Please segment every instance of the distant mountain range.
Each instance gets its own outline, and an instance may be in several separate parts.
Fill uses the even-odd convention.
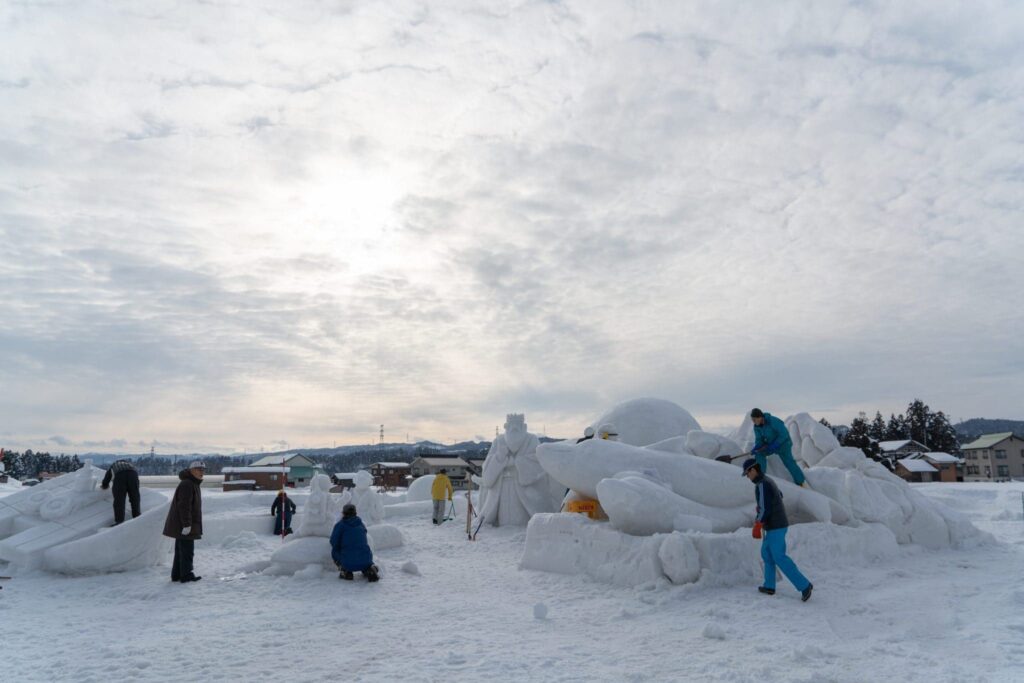
[[[300,448],[247,454],[248,459],[254,461],[267,456],[299,453],[318,458],[380,451],[383,457],[412,457],[417,451],[427,449],[447,453],[472,452],[486,451],[492,443],[488,441],[466,441],[453,444],[442,444],[430,441],[422,441],[414,443],[396,443],[353,445],[337,447],[313,448]],[[107,464],[121,458],[132,459],[150,456],[149,452],[133,454],[89,453],[78,455],[81,460],[89,458],[98,466]],[[237,453],[226,454],[214,453],[156,453],[156,457],[186,459],[208,457],[212,456],[243,457]],[[553,442],[563,440],[544,436],[538,438],[543,443]]]
[[[1024,440],[1024,420],[973,418],[954,425],[956,431],[962,445],[967,444],[985,434],[1012,432]]]

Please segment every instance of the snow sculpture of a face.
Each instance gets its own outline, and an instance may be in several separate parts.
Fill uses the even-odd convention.
[[[360,470],[354,477],[354,483],[357,490],[363,491],[368,489],[373,484],[373,476],[368,472],[364,470]]]
[[[93,468],[91,459],[87,459],[82,468],[75,473],[74,490],[78,492],[85,493],[92,492],[95,487],[93,476]]]
[[[525,441],[527,434],[527,426],[525,422],[525,416],[522,414],[508,414],[505,426],[505,437],[506,443],[511,451],[515,452],[519,450]]]

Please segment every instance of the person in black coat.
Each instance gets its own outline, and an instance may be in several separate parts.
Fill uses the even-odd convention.
[[[202,537],[203,528],[202,519],[201,483],[205,473],[205,464],[198,460],[192,462],[188,468],[178,473],[180,481],[173,496],[165,523],[163,535],[175,539],[174,554],[171,577],[172,581],[184,583],[198,581],[202,578],[195,575],[193,569],[194,542]]]
[[[111,480],[113,480],[113,503],[115,526],[125,521],[125,503],[126,497],[130,502],[133,519],[141,516],[139,476],[131,462],[125,459],[119,459],[108,468],[100,487],[105,490],[110,486]]]
[[[287,496],[286,492],[282,490],[275,499],[271,507],[271,515],[276,515],[274,531],[274,535],[282,535],[282,529],[284,536],[293,533],[291,526],[292,515],[296,512],[297,507],[295,503]]]

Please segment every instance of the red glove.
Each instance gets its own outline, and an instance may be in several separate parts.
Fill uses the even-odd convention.
[[[755,522],[752,531],[752,537],[756,539],[762,539],[762,526],[763,526],[761,522]]]

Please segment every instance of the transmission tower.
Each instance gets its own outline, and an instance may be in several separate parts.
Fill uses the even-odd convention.
[[[382,447],[384,443],[384,426],[382,423],[380,426],[379,441],[379,445]]]

